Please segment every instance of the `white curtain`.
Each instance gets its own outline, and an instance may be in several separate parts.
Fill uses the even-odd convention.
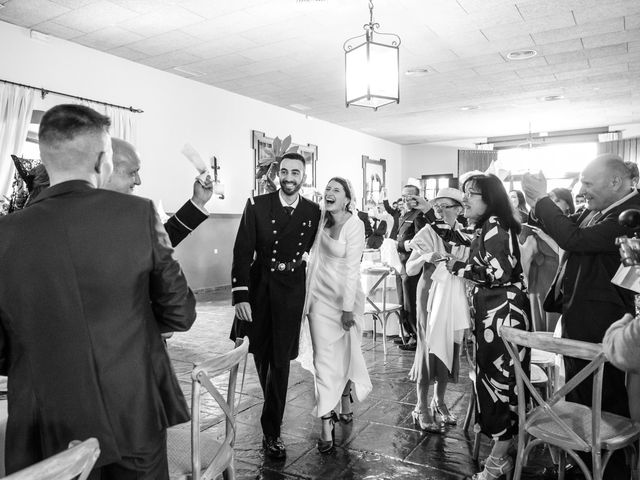
[[[87,101],[82,101],[81,103],[109,117],[111,121],[110,136],[124,140],[136,146],[137,144],[137,130],[136,113],[130,111],[124,108],[114,107],[98,103]]]
[[[0,194],[9,195],[11,188],[15,169],[10,154],[21,156],[33,110],[36,92],[34,89],[19,86],[0,82]]]

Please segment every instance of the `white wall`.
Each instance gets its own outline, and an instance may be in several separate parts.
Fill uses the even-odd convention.
[[[143,160],[141,175],[143,182],[136,193],[162,202],[167,211],[174,211],[187,199],[196,172],[180,153],[185,142],[190,142],[205,158],[215,154],[221,163],[221,177],[226,186],[226,200],[213,199],[208,206],[211,211],[219,213],[240,213],[254,184],[253,175],[254,164],[250,130],[259,130],[270,136],[284,137],[290,133],[295,143],[310,143],[318,145],[317,184],[322,189],[331,176],[340,175],[351,179],[360,199],[362,190],[361,155],[387,159],[387,175],[390,195],[398,195],[402,181],[401,172],[402,149],[399,145],[267,104],[65,41],[52,38],[48,43],[32,40],[27,29],[0,22],[0,79],[46,88],[106,102],[139,108],[146,112],[138,116],[138,148]]]
[[[419,178],[423,175],[438,174],[446,174],[451,173],[457,176],[457,168],[458,149],[454,147],[438,146],[422,144],[424,145],[411,145],[402,147],[402,180],[406,179],[410,177]]]

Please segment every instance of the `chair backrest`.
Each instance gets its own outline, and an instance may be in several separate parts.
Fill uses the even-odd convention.
[[[199,480],[201,476],[213,478],[213,472],[221,472],[224,468],[232,451],[235,438],[236,426],[235,418],[237,411],[235,400],[237,392],[240,401],[244,384],[244,374],[249,348],[249,341],[248,337],[236,340],[236,347],[229,352],[215,357],[196,365],[192,371],[192,420],[191,424],[192,480]],[[202,386],[211,395],[225,415],[226,421],[226,433],[223,441],[211,462],[206,468],[205,472],[201,473],[200,425],[202,397]],[[226,399],[214,385],[213,380],[217,377],[229,373]],[[241,364],[243,365],[242,380],[239,392],[236,391],[238,372]]]
[[[24,469],[5,477],[8,480],[70,480],[77,477],[81,480],[85,480],[89,475],[94,465],[100,454],[99,441],[94,438],[90,438],[82,442],[78,443],[66,450]]]
[[[523,429],[541,415],[549,416],[565,434],[570,441],[584,451],[599,450],[601,445],[600,434],[602,383],[604,366],[606,359],[601,344],[558,338],[554,338],[552,332],[528,332],[510,327],[502,327],[499,332],[514,363],[518,391],[522,394],[518,395],[519,428]],[[590,362],[580,372],[561,387],[546,402],[536,390],[523,369],[517,346],[524,346],[580,359]],[[563,420],[555,413],[551,407],[562,399],[571,391],[593,374],[593,381],[591,415],[592,437],[588,442],[582,438]],[[543,407],[527,418],[526,416],[525,386],[537,404]]]

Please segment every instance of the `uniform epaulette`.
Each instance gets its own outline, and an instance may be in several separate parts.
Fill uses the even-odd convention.
[[[252,196],[249,198],[251,205],[255,205],[255,201],[253,196]]]

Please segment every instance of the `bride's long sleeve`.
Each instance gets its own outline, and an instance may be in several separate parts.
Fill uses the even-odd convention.
[[[346,222],[343,228],[345,229],[346,251],[346,271],[344,272],[345,280],[345,286],[343,300],[343,311],[353,312],[357,289],[361,288],[360,283],[360,265],[363,252],[365,246],[364,227],[363,223],[358,217],[354,217],[355,221],[353,220]]]

